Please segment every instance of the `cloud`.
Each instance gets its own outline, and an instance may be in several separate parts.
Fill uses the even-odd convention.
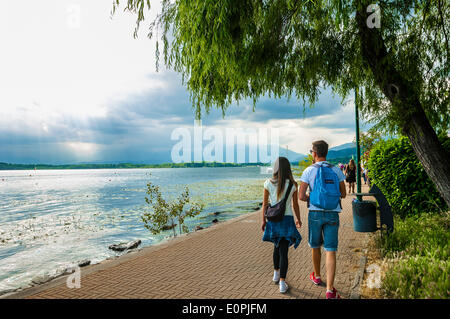
[[[248,120],[257,122],[268,121],[272,119],[299,119],[308,118],[324,114],[331,114],[336,112],[340,107],[340,98],[333,97],[330,89],[323,89],[318,101],[310,108],[307,103],[304,107],[303,101],[293,98],[289,100],[286,98],[276,99],[265,96],[259,100],[256,106],[256,112],[252,112],[252,105],[250,101],[246,101],[244,108],[248,116]],[[233,110],[231,117],[235,116],[239,117],[243,114],[232,114],[235,113],[239,113],[239,111]]]
[[[154,42],[145,37],[145,27],[137,40],[132,37],[136,17],[118,11],[111,21],[109,14],[112,4],[110,0],[51,0],[38,3],[32,0],[6,2],[0,13],[0,37],[2,41],[2,57],[0,64],[0,161],[23,163],[67,163],[85,161],[134,161],[149,162],[162,160],[176,142],[170,139],[171,132],[178,127],[193,128],[194,114],[186,87],[182,87],[180,75],[163,69],[158,74],[155,70]],[[253,113],[251,101],[247,100],[232,104],[226,111],[223,119],[221,110],[212,109],[209,115],[203,115],[203,125],[223,129],[227,127],[280,128],[280,142],[291,150],[303,153],[308,150],[311,140],[323,138],[336,145],[351,141],[354,134],[354,114],[351,105],[341,106],[341,97],[333,97],[329,89],[324,88],[314,108],[303,110],[303,102],[295,99],[261,97]]]
[[[6,2],[2,8],[0,20],[4,21],[0,30],[2,41],[2,58],[0,62],[0,86],[2,93],[0,100],[3,110],[14,110],[20,107],[31,109],[33,105],[39,105],[39,111],[49,115],[53,113],[65,113],[84,117],[104,115],[107,107],[113,101],[125,98],[131,94],[137,94],[152,88],[159,88],[160,84],[150,76],[155,73],[154,54],[154,42],[144,37],[137,40],[133,39],[132,34],[135,19],[130,15],[118,14],[111,20],[109,14],[112,4],[110,0],[80,0],[76,2],[65,0],[53,0],[42,2],[31,0],[25,0],[18,2]],[[69,9],[78,5],[79,27],[73,28],[69,22],[74,12]]]
[[[152,75],[152,80],[159,84],[158,88],[150,88],[146,91],[138,94],[133,94],[109,104],[101,115],[82,116],[76,114],[39,112],[39,105],[21,108],[0,117],[0,143],[3,149],[0,161],[10,161],[20,158],[19,153],[30,160],[23,152],[18,152],[19,145],[29,145],[25,148],[35,154],[32,162],[61,163],[88,161],[125,161],[146,162],[167,161],[167,155],[176,142],[170,139],[171,132],[180,126],[192,129],[194,122],[194,115],[187,90],[181,85],[180,76],[171,71],[166,71]],[[213,109],[209,115],[203,115],[203,127],[215,127],[225,132],[225,128],[277,128],[280,133],[280,142],[282,146],[303,154],[308,151],[313,140],[326,139],[332,146],[352,141],[354,133],[354,112],[352,102],[342,107],[338,98],[332,98],[330,91],[324,91],[315,107],[307,110],[300,116],[300,104],[292,100],[263,98],[257,104],[254,113],[251,105],[244,102],[231,105],[223,119],[221,110]],[[32,151],[33,145],[35,149],[40,149],[43,143],[47,143],[43,152]],[[55,156],[56,151],[48,151],[52,143],[61,155]]]

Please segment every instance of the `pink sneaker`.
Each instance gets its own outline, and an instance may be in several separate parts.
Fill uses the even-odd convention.
[[[333,286],[333,291],[331,292],[327,291],[326,294],[326,299],[340,299],[340,295],[338,294],[336,289]]]
[[[320,285],[322,282],[320,277],[318,278],[316,278],[314,273],[313,271],[310,275],[310,277],[309,277],[312,282],[316,285]]]

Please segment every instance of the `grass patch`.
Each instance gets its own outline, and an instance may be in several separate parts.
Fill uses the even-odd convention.
[[[448,212],[441,214],[422,214],[418,216],[408,216],[403,219],[395,217],[395,230],[389,235],[378,239],[378,245],[381,249],[382,254],[389,264],[382,283],[382,289],[387,298],[415,299],[432,298],[448,299],[450,294],[450,262],[448,258],[450,250],[449,244],[450,236],[449,230],[450,220],[450,214]]]

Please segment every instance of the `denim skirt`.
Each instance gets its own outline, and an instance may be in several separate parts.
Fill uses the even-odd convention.
[[[267,241],[274,243],[277,248],[280,240],[284,238],[289,242],[289,246],[294,245],[294,248],[297,248],[300,243],[302,238],[296,227],[293,216],[289,215],[285,215],[280,222],[275,222],[267,221],[262,240]]]

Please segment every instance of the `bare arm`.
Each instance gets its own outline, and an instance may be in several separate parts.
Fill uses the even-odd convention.
[[[264,189],[263,198],[263,203],[261,208],[262,226],[261,226],[263,231],[264,231],[266,223],[265,212],[268,205],[269,194],[268,190]]]
[[[297,188],[298,188],[297,184],[295,185],[296,189],[293,194],[292,199],[292,205],[294,212],[295,215],[298,223],[298,227],[301,227],[301,220],[299,208],[298,199],[298,193]]]
[[[299,206],[298,201],[298,192],[299,191],[295,190],[292,197],[292,205],[294,213],[297,218],[297,220],[300,220]]]
[[[307,188],[308,188],[308,184],[304,182],[301,182],[300,187],[298,194],[299,200],[304,201],[308,201],[309,199],[309,195],[306,194]]]

